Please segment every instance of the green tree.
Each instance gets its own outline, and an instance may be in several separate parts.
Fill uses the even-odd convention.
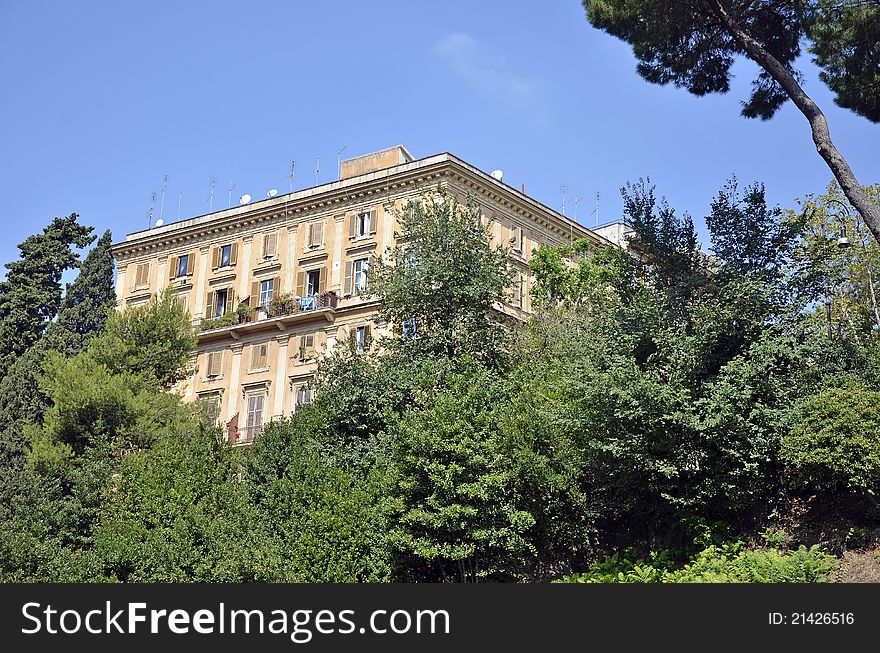
[[[107,230],[94,244],[79,267],[79,271],[75,280],[67,286],[56,321],[47,330],[51,347],[71,356],[82,350],[95,337],[103,333],[109,315],[116,305],[116,297],[114,287],[114,262],[111,249],[112,245],[111,231]]]
[[[682,319],[687,309],[694,301],[700,288],[706,285],[706,273],[704,257],[700,251],[692,218],[688,215],[678,216],[664,198],[658,203],[655,196],[655,187],[647,180],[640,179],[637,184],[628,183],[621,190],[626,220],[631,224],[634,233],[627,244],[636,256],[631,260],[637,275],[648,283],[665,298],[670,315],[677,319]]]
[[[880,489],[880,391],[852,383],[842,387],[827,387],[807,398],[801,405],[796,424],[784,441],[782,455],[795,481],[807,484],[811,488],[832,492],[841,490],[860,493],[877,505],[876,494]]]
[[[510,579],[524,567],[524,556],[533,556],[534,550],[526,535],[534,522],[532,515],[518,507],[512,475],[503,451],[498,409],[505,399],[504,383],[485,368],[474,366],[469,370],[447,379],[443,388],[434,395],[424,410],[406,414],[395,434],[392,457],[397,475],[397,491],[402,510],[390,534],[395,545],[410,558],[412,567],[418,577],[436,580],[455,579],[474,582],[486,579]]]
[[[390,580],[392,572],[391,552],[388,542],[389,495],[391,488],[385,465],[377,464],[364,474],[355,475],[336,465],[326,456],[320,439],[323,427],[321,415],[310,406],[297,411],[289,420],[271,423],[242,460],[243,485],[261,537],[251,554],[259,566],[256,571],[259,580],[290,582],[373,582]]]
[[[112,371],[133,373],[156,381],[162,386],[167,388],[191,375],[191,357],[196,345],[196,338],[188,312],[174,301],[174,295],[169,289],[161,294],[152,297],[147,305],[129,308],[124,311],[111,313],[106,325],[106,334],[94,346],[94,356]]]
[[[103,333],[108,316],[115,304],[113,259],[110,249],[112,241],[108,230],[95,244],[79,267],[79,273],[74,281],[68,284],[56,319],[49,324],[43,336],[15,360],[6,376],[0,382],[0,423],[5,425],[14,424],[18,430],[24,422],[39,422],[47,406],[46,399],[39,391],[37,380],[45,355],[50,351],[59,351],[70,357],[82,350],[96,336]]]
[[[360,352],[351,340],[341,340],[332,355],[320,360],[316,380],[316,407],[326,418],[323,440],[326,452],[342,467],[359,475],[388,454],[390,438],[396,424],[409,409],[418,409],[465,357],[497,369],[504,366],[510,330],[497,309],[511,278],[505,249],[491,246],[476,204],[463,205],[441,187],[406,205],[399,215],[398,245],[387,253],[388,260],[373,260],[368,274],[368,291],[381,301],[378,322],[393,325],[395,336],[375,339]]]
[[[164,431],[182,432],[191,415],[176,396],[162,391],[168,379],[177,377],[192,353],[184,350],[152,359],[147,366],[139,362],[149,356],[151,340],[147,335],[148,327],[157,329],[153,338],[163,337],[178,345],[192,341],[192,328],[182,308],[176,307],[170,298],[165,297],[123,315],[121,330],[112,319],[106,333],[94,338],[86,349],[67,360],[59,351],[50,351],[44,358],[42,375],[38,377],[41,393],[47,397],[49,406],[39,425],[26,425],[16,436],[25,441],[25,465],[4,519],[0,519],[0,575],[7,580],[83,580],[96,573],[90,553],[93,543],[93,529],[113,485],[113,475],[131,454],[151,446]],[[126,352],[129,356],[124,360],[114,352]],[[124,367],[125,360],[133,361],[131,370]]]
[[[393,342],[397,346],[417,351],[422,355],[441,356],[452,359],[466,354],[489,363],[503,351],[504,328],[495,311],[511,281],[506,249],[492,246],[478,206],[473,203],[463,205],[439,186],[436,191],[427,193],[418,201],[409,202],[400,213],[398,243],[390,254],[390,260],[377,260],[370,266],[368,288],[380,302],[379,318],[394,325],[400,334],[407,327],[407,337]]]
[[[811,194],[800,200],[800,220],[803,224],[803,240],[792,253],[802,271],[800,283],[806,286],[805,296],[814,303],[814,322],[829,338],[844,337],[862,343],[875,341],[880,324],[880,246],[872,237],[864,223],[846,200],[837,184],[832,183],[822,195]],[[880,203],[880,186],[876,185],[863,189],[872,200]],[[841,239],[846,239],[847,247],[840,247]],[[798,214],[790,213],[792,219]]]
[[[836,102],[874,121],[880,120],[880,58],[876,48],[880,5],[859,0],[835,0],[740,2],[733,0],[691,0],[671,4],[660,0],[582,0],[589,23],[631,44],[639,63],[636,70],[648,82],[681,86],[696,95],[729,91],[732,65],[738,55],[746,55],[762,68],[754,80],[751,98],[743,104],[742,115],[769,119],[790,98],[810,123],[815,147],[833,173],[848,199],[861,215],[876,240],[880,240],[880,207],[865,194],[848,164],[831,140],[826,118],[818,106],[802,89],[802,75],[793,67],[804,39],[810,39],[817,64],[823,68],[823,78],[836,94]]]
[[[17,357],[29,349],[42,335],[51,321],[57,314],[62,302],[61,275],[78,264],[78,258],[72,247],[85,248],[93,239],[90,235],[92,229],[79,224],[77,213],[64,218],[56,218],[41,233],[29,237],[18,246],[21,253],[20,259],[6,265],[7,270],[6,279],[0,282],[0,377],[5,376]]]
[[[860,0],[845,2],[838,0],[820,0],[811,4],[815,12],[809,27],[811,41],[810,50],[821,70],[819,77],[835,92],[835,102],[841,107],[850,109],[874,122],[880,122],[880,52],[876,46],[880,39],[880,9],[875,2]]]
[[[57,350],[71,357],[83,349],[91,339],[103,332],[108,313],[115,302],[113,286],[113,260],[110,250],[111,238],[108,230],[95,244],[79,267],[79,273],[74,281],[68,285],[57,317],[35,343],[14,360],[7,373],[0,381],[0,465],[0,515],[8,508],[14,496],[22,492],[22,472],[26,440],[22,435],[27,424],[39,424],[50,402],[39,386],[38,378],[42,371],[45,358],[50,351]]]
[[[241,462],[214,429],[207,429],[193,421],[179,429],[164,427],[155,447],[126,457],[119,470],[119,478],[100,511],[100,519],[94,530],[92,552],[98,579],[127,582],[245,582],[258,580],[254,567],[258,566],[263,552],[263,535],[258,529],[237,475]]]
[[[705,221],[711,235],[712,251],[735,274],[764,278],[771,283],[779,281],[782,277],[801,225],[798,220],[784,220],[782,210],[778,207],[769,207],[766,202],[764,184],[757,182],[748,186],[741,192],[737,180],[734,176],[719,192],[711,203],[711,210]]]

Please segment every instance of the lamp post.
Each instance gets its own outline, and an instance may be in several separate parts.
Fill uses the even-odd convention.
[[[841,207],[843,215],[842,217],[839,213],[833,215],[839,222],[841,226],[841,234],[837,239],[837,247],[843,249],[849,248],[853,245],[851,238],[848,237],[846,231],[846,218],[850,218],[852,217],[850,205],[838,198],[829,198],[828,201]]]

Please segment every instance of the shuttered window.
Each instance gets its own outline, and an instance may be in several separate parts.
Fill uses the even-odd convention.
[[[320,247],[323,243],[323,221],[317,221],[309,224],[308,231],[308,243],[309,247]]]
[[[315,344],[315,334],[301,335],[299,341],[299,361],[306,361],[315,358],[316,351]]]
[[[511,303],[513,306],[522,308],[524,300],[525,278],[522,273],[516,273],[513,277],[513,282],[511,291]]]
[[[219,392],[211,392],[209,393],[203,393],[199,395],[199,402],[203,414],[210,424],[216,427],[220,425],[221,403],[221,396]]]
[[[277,232],[271,232],[263,235],[263,247],[262,254],[264,259],[269,258],[274,258],[277,254]]]
[[[193,271],[195,255],[191,253],[178,256],[173,256],[169,257],[169,278],[172,280],[193,275]]]
[[[368,325],[364,325],[355,328],[351,335],[353,347],[357,352],[361,352],[368,348],[371,342],[371,327]]]
[[[269,347],[268,343],[254,344],[251,349],[251,370],[262,369],[268,367],[268,351]]]
[[[523,228],[515,224],[511,224],[511,235],[512,249],[517,253],[521,254],[525,251],[524,236]]]
[[[375,234],[378,221],[378,214],[376,210],[369,210],[352,215],[349,219],[349,239],[363,238]]]
[[[263,416],[264,394],[253,394],[248,396],[247,406],[246,427],[246,436],[253,437],[258,434],[261,429],[263,422]]]
[[[209,319],[223,316],[224,314],[231,313],[234,309],[234,291],[231,287],[214,291],[210,291],[207,296],[206,309],[206,315]]]
[[[207,367],[207,377],[218,377],[222,372],[223,352],[212,352],[208,354]]]
[[[135,282],[134,286],[136,289],[145,287],[149,285],[149,271],[150,265],[149,261],[144,263],[140,263],[136,265],[135,274]]]

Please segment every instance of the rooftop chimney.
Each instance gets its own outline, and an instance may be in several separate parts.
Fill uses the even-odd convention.
[[[340,170],[340,179],[345,179],[406,163],[414,160],[412,156],[402,144],[377,152],[352,158],[341,161]]]

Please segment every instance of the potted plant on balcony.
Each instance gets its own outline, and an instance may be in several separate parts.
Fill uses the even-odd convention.
[[[236,312],[239,324],[248,322],[251,310],[247,302],[243,302],[238,305]]]
[[[268,307],[269,314],[273,317],[292,314],[300,307],[294,296],[287,294],[283,294],[273,298]]]

